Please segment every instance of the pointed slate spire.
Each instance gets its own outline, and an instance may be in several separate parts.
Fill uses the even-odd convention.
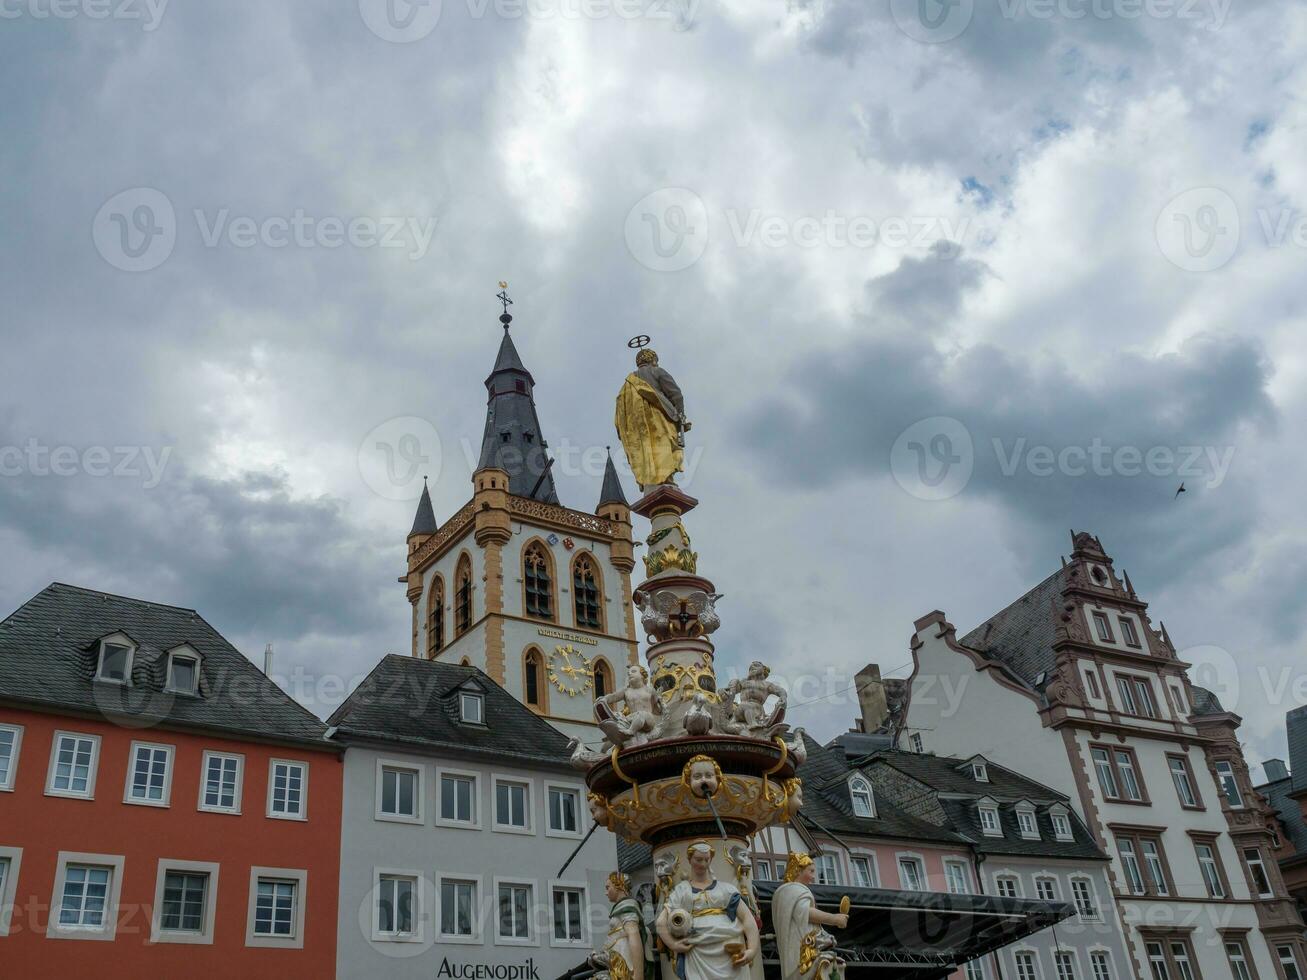
[[[419,501],[412,528],[409,534],[410,537],[417,535],[427,535],[435,533],[438,527],[427,483],[424,476],[424,487]]]
[[[630,506],[625,496],[612,458],[611,447],[607,447],[608,453],[598,507],[602,507],[606,504],[615,503],[625,506]]]
[[[555,504],[559,502],[550,468],[546,442],[541,432],[533,396],[534,380],[519,356],[509,332],[512,316],[506,311],[511,300],[501,293],[506,310],[500,318],[504,333],[494,367],[485,382],[488,393],[487,417],[478,469],[493,467],[509,473],[509,493]]]

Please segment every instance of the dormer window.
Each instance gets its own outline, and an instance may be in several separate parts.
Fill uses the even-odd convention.
[[[982,832],[987,836],[1001,837],[1003,835],[999,818],[999,812],[997,803],[991,800],[982,800],[978,805],[978,813]]]
[[[460,695],[460,718],[464,723],[473,724],[484,724],[484,699],[482,694],[472,691],[462,691]]]
[[[1069,817],[1065,812],[1055,811],[1050,812],[1055,838],[1060,841],[1069,841],[1073,839],[1073,835]]]
[[[973,762],[971,768],[973,778],[979,782],[988,782],[987,765],[982,762]]]
[[[129,685],[134,648],[121,637],[110,637],[101,641],[97,667],[96,680]]]
[[[1031,806],[1019,806],[1016,810],[1018,825],[1021,836],[1026,839],[1039,839],[1039,833],[1035,813]]]
[[[170,652],[168,663],[167,689],[172,692],[190,695],[198,694],[199,670],[199,656],[187,650]]]
[[[850,782],[850,791],[853,809],[856,816],[867,818],[872,818],[876,817],[874,802],[874,795],[871,786],[868,781],[860,776],[854,776]]]

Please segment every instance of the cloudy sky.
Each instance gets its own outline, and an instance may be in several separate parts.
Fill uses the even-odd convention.
[[[938,607],[965,631],[1056,569],[1071,528],[1095,531],[1182,649],[1243,716],[1252,758],[1283,754],[1282,711],[1307,699],[1307,524],[1303,521],[1307,177],[1307,7],[1284,0],[458,0],[202,4],[180,0],[5,0],[0,6],[0,277],[5,376],[0,393],[0,605],[6,613],[53,579],[197,608],[251,656],[273,641],[288,685],[321,715],[383,652],[408,650],[403,540],[425,471],[442,520],[465,501],[499,329],[496,281],[510,281],[518,349],[531,369],[565,504],[593,508],[630,336],[648,333],[688,395],[694,542],[723,599],[722,661],[733,667],[759,656],[785,677],[807,674],[795,717],[824,738],[849,725],[851,673],[869,661],[904,667],[913,619]]]

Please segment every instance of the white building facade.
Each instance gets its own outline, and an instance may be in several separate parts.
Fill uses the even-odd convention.
[[[918,619],[913,639],[914,669],[897,737],[903,749],[966,757],[980,753],[1068,796],[1110,859],[1111,897],[1125,926],[1131,973],[1142,980],[1302,980],[1304,967],[1303,928],[1270,856],[1270,838],[1233,732],[1239,723],[1210,693],[1192,684],[1164,629],[1155,632],[1127,576],[1119,579],[1098,540],[1084,532],[1073,535],[1073,554],[1058,572],[959,641],[942,612]]]

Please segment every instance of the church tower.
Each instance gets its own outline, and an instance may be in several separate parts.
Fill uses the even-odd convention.
[[[592,514],[561,505],[534,399],[534,380],[512,342],[508,295],[501,292],[503,336],[493,369],[485,381],[488,397],[485,429],[471,499],[442,524],[437,522],[429,493],[424,489],[408,539],[407,595],[412,607],[412,656],[475,665],[565,734],[598,740],[592,701],[623,683],[627,665],[639,663],[630,575],[635,565],[630,510],[610,454],[606,465],[598,505]]]

